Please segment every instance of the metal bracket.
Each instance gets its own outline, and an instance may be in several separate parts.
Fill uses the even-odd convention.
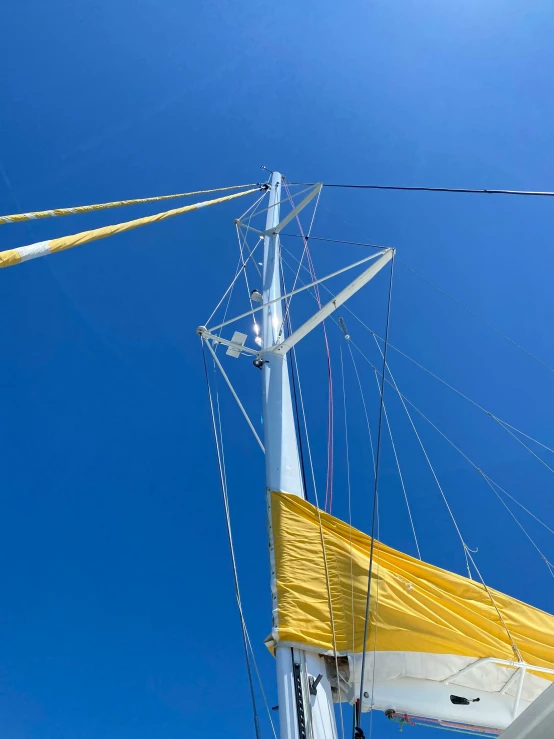
[[[306,197],[282,220],[273,228],[263,231],[264,235],[272,235],[280,233],[284,227],[298,215],[308,204],[314,197],[320,193],[323,185],[321,183],[316,185]]]
[[[315,678],[309,675],[309,690],[311,695],[313,696],[317,695],[317,688],[323,676],[322,674],[317,674],[319,675]]]
[[[210,339],[214,345],[221,344],[233,350],[237,355],[233,354],[230,356],[237,356],[241,353],[246,353],[258,357],[260,352],[247,347],[240,343],[231,341],[224,339],[219,336],[212,333],[204,326],[199,326],[195,332],[205,340]],[[243,335],[239,333],[239,337]],[[239,332],[235,332],[236,335]]]

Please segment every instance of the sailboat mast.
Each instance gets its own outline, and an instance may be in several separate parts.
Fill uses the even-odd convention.
[[[286,646],[276,646],[276,657],[280,731],[281,739],[303,739],[310,735],[317,739],[337,739],[331,690],[323,657]],[[266,469],[266,486],[269,504],[272,491],[289,493],[304,497],[297,437],[293,414],[287,354],[272,352],[263,366],[263,411]],[[281,173],[272,173],[264,241],[263,286],[263,348],[267,349],[284,340],[283,314],[282,301],[269,303],[282,295],[280,273],[280,251],[279,234],[271,232],[279,224],[282,181]],[[273,612],[276,620],[276,585],[272,578]],[[310,688],[310,679],[315,680],[321,676],[314,696]],[[270,525],[270,552],[273,563],[273,533]]]
[[[266,459],[266,482],[269,490],[291,493],[304,497],[296,431],[293,414],[287,356],[282,357],[272,354],[270,359],[263,367],[263,409]],[[263,303],[267,304],[279,298],[282,294],[280,275],[280,250],[279,235],[270,233],[264,238],[263,287]],[[284,337],[282,300],[263,307],[262,331],[263,349],[268,348],[283,341]],[[266,222],[266,231],[273,229],[279,224],[281,192],[281,173],[273,173]]]

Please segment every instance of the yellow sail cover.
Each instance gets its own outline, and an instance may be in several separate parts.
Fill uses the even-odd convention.
[[[495,590],[487,589],[480,583],[418,560],[375,541],[370,624],[367,651],[394,653],[416,652],[431,655],[458,655],[468,658],[467,662],[487,657],[516,661],[511,641],[516,645],[523,660],[531,665],[549,668],[554,667],[554,617],[542,611]],[[272,519],[275,565],[276,615],[273,633],[273,641],[315,649],[322,653],[356,654],[362,653],[370,544],[371,538],[334,517],[323,512],[296,496],[272,492]],[[554,675],[541,673],[541,678],[553,681]],[[336,631],[333,639],[332,620]]]

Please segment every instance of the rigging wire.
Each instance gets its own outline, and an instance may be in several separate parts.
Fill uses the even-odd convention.
[[[207,347],[211,354],[214,362],[217,366],[222,375],[247,423],[255,438],[255,439],[263,453],[265,454],[265,448],[255,428],[230,381],[213,348],[210,343],[207,343]]]
[[[554,578],[554,571],[552,565],[537,545],[524,527],[499,494],[497,490],[495,489],[493,481],[485,474],[481,472],[483,478],[514,520],[544,561],[552,577]]]
[[[299,264],[299,265],[293,284],[291,292],[294,293],[298,279],[304,256],[308,248],[308,241],[310,237],[318,206],[321,194],[321,189],[317,195],[316,201],[307,234],[304,238],[304,247]],[[288,301],[285,314],[279,332],[278,340],[281,335],[284,323],[289,311],[293,296]],[[294,209],[294,203],[285,181],[285,187],[289,196],[290,201]],[[302,237],[303,233],[300,223],[299,214],[297,214],[296,219],[299,225],[301,232]]]
[[[380,588],[380,582],[381,578],[379,578],[381,557],[380,556],[380,550],[378,547],[377,554],[376,587],[375,625],[374,631],[373,650],[372,688],[371,697],[370,728],[369,739],[372,739],[373,733],[373,714],[375,681],[376,663],[376,647],[377,641],[378,619]],[[380,541],[380,526],[379,507],[377,513],[377,537]]]
[[[398,262],[414,274],[467,312],[475,318],[490,328],[514,346],[533,359],[550,371],[554,373],[554,369],[538,357],[526,349],[497,328],[487,320],[480,316],[460,301],[441,288],[398,257]],[[348,227],[368,240],[370,238],[360,230],[348,222],[341,216],[326,206],[321,206]],[[368,243],[346,242],[342,243],[350,243],[353,245],[363,246],[376,248],[377,246],[372,242]],[[323,240],[327,241],[327,239],[318,239]]]
[[[338,239],[329,239],[329,238],[310,236],[311,240],[331,243],[335,243],[345,245],[350,245],[375,248],[382,249],[390,248],[391,247],[381,246],[371,243],[364,243],[360,242],[346,241]],[[298,234],[283,233],[280,235],[284,236],[296,238],[303,238]],[[328,207],[324,209],[329,210]]]
[[[445,505],[458,535],[463,548],[469,579],[472,579],[468,556],[468,547],[463,537],[458,525],[455,517],[429,457],[409,411],[404,401],[404,397],[400,392],[388,365],[385,365],[383,372],[388,371],[393,385],[398,394],[400,399],[425,458],[436,483]],[[383,355],[380,345],[377,343],[378,351]],[[384,381],[384,374],[381,380]]]
[[[386,361],[385,357],[383,357],[385,367],[384,372],[388,371],[392,381],[404,407],[424,453],[437,482],[445,504],[449,512],[464,548],[464,553],[468,569],[469,579],[472,579],[468,561],[468,558],[473,566],[496,611],[501,623],[507,634],[511,644],[514,654],[519,662],[523,661],[518,648],[489,588],[486,584],[482,575],[472,555],[471,551],[465,542],[452,511],[432,467],[426,451],[417,432],[416,428],[404,402],[403,397],[399,390],[393,375]],[[376,339],[375,338],[376,344],[382,356],[385,355]]]
[[[332,367],[329,344],[325,320],[323,321],[322,326],[327,359],[328,383],[328,434],[327,447],[328,451],[326,485],[325,506],[325,510],[332,513],[333,491],[333,481],[334,473],[333,468],[334,452],[333,448],[334,440],[334,418],[333,385]],[[306,254],[308,269],[313,281],[317,280],[315,269],[311,256],[308,242],[309,240],[304,233],[301,222],[297,213],[296,220],[305,245],[303,254]],[[316,284],[314,291],[319,309],[321,309],[322,305],[318,286]],[[293,208],[295,207],[294,201],[291,195],[287,182],[285,180],[284,184],[287,195]],[[310,227],[310,233],[315,216],[315,208]],[[318,195],[316,206],[319,201],[320,192]]]
[[[510,434],[510,429],[532,441],[546,450],[554,453],[553,449],[500,418],[488,410],[472,399],[401,350],[389,341],[388,346],[397,353],[399,354],[449,389],[470,403],[495,421],[506,431]],[[372,335],[382,342],[385,340],[375,332],[345,303],[344,308]],[[514,438],[536,457],[544,465],[549,469],[551,468],[517,437],[511,434]],[[325,284],[321,283],[324,289],[332,296],[332,292]],[[290,256],[296,261],[298,261],[296,257],[287,249],[285,249]]]
[[[323,558],[331,626],[333,645],[333,650],[337,683],[337,687],[340,695],[340,674],[338,664],[338,659],[336,641],[336,632],[331,590],[329,576],[328,560],[321,516],[321,512],[317,490],[315,472],[309,439],[308,429],[299,371],[296,353],[293,353],[293,361],[297,376],[300,401],[304,423],[308,454],[314,491],[316,513],[318,518],[319,531]],[[340,718],[342,739],[345,739],[344,721],[343,716],[342,702],[339,701],[339,712]]]
[[[385,334],[385,343],[384,352],[382,351],[375,334],[370,329],[370,333],[374,334],[374,339],[380,352],[383,357],[383,369],[381,373],[381,390],[384,390],[384,384],[386,380],[385,373],[388,370],[395,388],[401,400],[416,435],[436,481],[444,501],[460,538],[463,547],[469,578],[472,579],[469,564],[469,560],[477,573],[483,587],[487,593],[511,644],[512,649],[517,660],[521,662],[522,658],[518,648],[504,619],[495,601],[491,591],[486,584],[469,548],[465,543],[455,519],[429,459],[426,451],[417,432],[416,428],[404,402],[405,398],[399,390],[394,378],[386,361],[386,351],[389,344],[388,339],[388,330]],[[366,620],[364,628],[364,641],[360,688],[360,696],[358,705],[361,706],[363,691],[363,683],[365,667],[366,644],[367,628],[367,610],[366,612]],[[482,474],[481,470],[474,465],[461,450],[460,450],[431,422],[427,419],[441,435],[442,435]],[[377,370],[358,347],[355,343],[354,345],[378,375]],[[541,554],[550,570],[550,564],[546,558]],[[368,598],[370,591],[370,582],[368,588]],[[372,563],[370,557],[370,569]],[[383,402],[383,397],[381,393],[381,399]],[[373,545],[373,535],[372,537],[372,547]],[[376,475],[376,483],[377,481],[377,473]],[[355,734],[355,727],[353,734]]]
[[[388,430],[395,459],[400,480],[404,496],[408,514],[418,556],[421,562],[422,558],[414,524],[410,506],[405,485],[393,436],[388,414],[386,407],[384,403],[384,415]],[[374,373],[378,388],[379,386],[379,380],[377,371],[375,368]]]
[[[270,724],[274,738],[277,739],[277,735],[274,723],[271,714],[271,712],[259,670],[257,662],[249,634],[245,623],[245,631],[249,648],[260,689]]]
[[[367,427],[371,452],[373,471],[375,477],[375,455],[372,435],[370,422],[362,386],[355,358],[352,352],[351,345],[349,339],[348,346],[350,355],[354,368],[360,393],[363,408]]]
[[[373,502],[371,529],[371,539],[368,574],[368,581],[365,612],[363,645],[359,700],[360,710],[362,705],[364,677],[369,619],[370,611],[371,587],[374,553],[375,530],[378,500],[378,487],[383,415],[387,351],[390,323],[392,291],[394,268],[394,252],[391,261],[385,334],[385,343],[383,355],[383,368],[380,392],[380,401],[377,437]]]
[[[554,469],[551,467],[529,447],[520,439],[508,428],[506,427],[500,419],[495,418],[498,424],[505,430],[520,444],[528,451],[551,472],[554,473]]]
[[[227,533],[231,557],[236,601],[241,621],[241,626],[248,678],[253,714],[256,738],[261,739],[260,725],[255,696],[246,635],[246,626],[242,608],[236,561],[234,549],[230,516],[224,460],[220,446],[221,425],[217,426],[211,389],[210,385],[203,339],[202,341],[202,355],[208,396],[218,463],[219,474],[225,513]],[[219,414],[219,401],[218,403],[218,416]],[[220,425],[221,420],[219,416]]]
[[[229,286],[205,323],[205,325],[209,325],[209,323],[223,302],[226,296],[232,291],[233,287],[241,272],[246,269],[248,259],[244,261],[240,266],[240,259],[235,276]],[[254,204],[249,207],[241,217],[242,218],[246,216],[251,211],[263,200],[267,193],[265,192],[256,200]],[[261,238],[250,253],[250,257],[253,261],[253,255],[259,245],[263,241]],[[224,321],[225,320],[227,312],[226,310]]]
[[[488,321],[480,316],[456,298],[451,295],[420,273],[400,259],[398,261],[407,269],[460,307],[475,318],[490,328],[503,338],[554,374],[554,369],[545,362],[505,334]]]
[[[349,184],[323,183],[324,187],[331,188],[354,189],[379,190],[404,191],[433,192],[458,193],[507,195],[554,197],[554,191],[538,191],[495,189],[452,188],[442,187],[406,186],[395,186],[367,184]],[[291,182],[290,185],[295,186],[304,186],[311,187],[321,183],[305,183]]]
[[[351,596],[352,630],[352,655],[355,651],[355,628],[354,605],[354,589],[353,566],[352,529],[351,483],[350,461],[348,431],[346,393],[342,345],[339,345],[342,384],[344,416],[345,448],[346,461],[347,481],[348,506],[349,540],[350,568]]]
[[[481,475],[485,475],[482,469],[479,467],[443,432],[411,401],[393,385],[391,381],[387,379],[385,382],[395,389],[399,396],[410,406],[431,426]],[[498,490],[505,495],[529,515],[538,523],[554,535],[554,530],[503,488],[495,481],[487,475],[486,475]],[[355,342],[351,340],[351,342],[376,374],[379,374],[378,370]]]
[[[513,639],[510,631],[506,624],[490,590],[486,584],[469,548],[465,543],[440,485],[432,467],[425,449],[422,444],[412,419],[403,401],[404,397],[400,392],[391,373],[391,378],[407,413],[417,437],[421,445],[428,462],[437,482],[443,498],[458,533],[463,546],[469,578],[471,579],[471,571],[469,565],[469,560],[474,568],[496,611],[500,621],[506,632],[510,641],[514,654],[519,661],[522,661],[518,648]],[[385,352],[382,351],[374,332],[368,329],[373,335],[379,350],[383,358],[384,367],[381,374],[382,382],[381,388],[384,389],[385,377],[385,372],[387,368],[390,373],[386,360],[386,352],[388,345],[388,333],[385,334]],[[360,700],[359,705],[361,705],[364,671],[364,666],[366,645],[364,641],[363,656],[361,678]],[[367,618],[366,620],[364,638],[367,633]],[[363,353],[361,354],[369,362]],[[352,311],[348,311],[354,315]],[[372,538],[372,546],[373,544],[373,536]],[[360,349],[355,345],[358,350]]]

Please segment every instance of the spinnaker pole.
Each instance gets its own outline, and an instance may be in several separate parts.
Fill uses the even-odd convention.
[[[304,739],[309,736],[315,739],[336,739],[337,735],[332,695],[324,659],[318,655],[277,644],[276,655],[280,731],[281,739]],[[297,437],[293,414],[287,353],[271,352],[263,357],[267,359],[262,366],[264,439],[266,468],[266,491],[270,508],[272,491],[289,493],[305,498],[300,465]],[[282,295],[280,273],[280,245],[278,233],[272,232],[279,225],[282,177],[280,173],[272,173],[264,241],[262,335],[263,349],[267,349],[284,340],[282,300],[266,305]],[[269,528],[272,582],[274,633],[278,627],[277,596],[274,569],[274,547],[271,523]],[[314,694],[309,685],[321,677]]]

